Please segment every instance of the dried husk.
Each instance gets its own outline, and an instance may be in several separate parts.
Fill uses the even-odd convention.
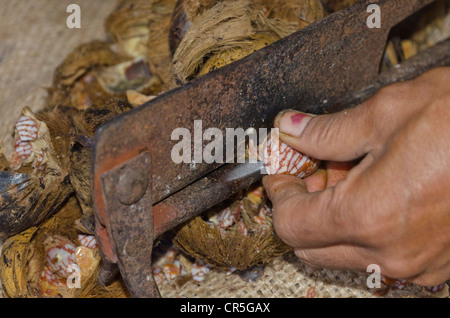
[[[221,0],[178,0],[175,6],[172,17],[171,22],[169,33],[169,43],[171,55],[173,56],[180,43],[189,29],[193,22],[207,10],[208,10]]]
[[[95,66],[115,65],[126,60],[126,57],[117,53],[111,49],[111,43],[96,40],[87,43],[83,43],[73,50],[56,69],[54,73],[54,85],[66,85],[64,86],[72,85],[80,76],[84,74],[90,69]]]
[[[217,268],[225,270],[232,268],[243,270],[259,264],[263,264],[271,260],[275,257],[282,255],[290,251],[290,248],[281,241],[271,230],[259,232],[254,232],[246,236],[242,235],[238,230],[228,230],[224,236],[218,228],[211,228],[201,217],[197,217],[179,229],[174,239],[174,243],[184,252]]]
[[[32,176],[26,177],[18,184],[14,184],[6,191],[2,192],[2,199],[0,207],[0,235],[6,238],[32,226],[39,224],[53,213],[58,210],[65,200],[73,191],[70,187],[67,179],[63,178],[50,176],[45,179],[44,186],[38,177]],[[15,173],[13,178],[16,178],[20,175]]]
[[[325,8],[322,4],[321,0],[265,0],[250,0],[255,9],[261,11],[263,15],[267,18],[281,21],[285,24],[290,23],[291,30],[300,29],[311,23],[323,18],[326,14]],[[187,31],[196,20],[199,17],[214,6],[224,0],[179,0],[176,5],[172,21],[172,27],[170,37],[172,54],[173,54]]]
[[[28,297],[41,297],[36,289],[36,283],[46,263],[45,248],[44,248],[46,240],[51,237],[56,238],[61,237],[77,245],[77,236],[81,233],[75,225],[83,213],[76,197],[71,197],[66,204],[55,216],[44,223],[40,226],[32,242],[32,247],[34,251],[33,258],[37,267],[33,271],[29,270],[28,283]],[[84,258],[82,253],[77,254],[76,260],[81,269],[81,288],[68,288],[64,286],[59,289],[62,298],[91,298],[100,293],[110,293],[110,297],[122,297],[123,294],[127,294],[125,286],[115,283],[111,290],[109,290],[110,286],[103,286],[98,282],[97,275],[100,268],[100,257],[98,248],[92,250],[78,246],[77,252],[81,249],[84,254]]]
[[[12,298],[23,297],[37,297],[36,284],[42,271],[45,267],[46,259],[44,248],[44,240],[49,236],[55,236],[60,235],[66,237],[71,240],[75,240],[77,235],[73,226],[73,222],[80,217],[81,213],[80,207],[73,196],[54,216],[43,223],[39,226],[28,229],[23,232],[9,238],[3,248],[2,253],[2,261],[0,265],[1,272],[6,274],[1,276],[2,283],[7,296]],[[14,288],[9,281],[11,273],[14,273],[11,277],[16,284],[20,284],[20,288]],[[14,254],[16,258],[14,262],[4,260],[11,259]]]
[[[105,22],[105,29],[112,39],[118,43],[117,47],[118,51],[125,55],[135,58],[144,58],[148,64],[150,72],[161,82],[161,89],[166,89],[165,85],[169,83],[170,73],[171,56],[168,39],[171,17],[177,0],[125,0],[120,3],[116,10],[109,15]],[[146,92],[150,94],[158,92],[154,90]]]
[[[149,39],[147,45],[148,46],[147,59],[151,72],[159,77],[162,82],[162,90],[164,91],[170,88],[172,56],[170,51],[169,40],[169,35],[172,15],[177,0],[162,0],[160,1],[154,1],[154,10],[156,17],[150,21],[149,28]]]
[[[266,17],[272,19],[277,19],[291,23],[297,27],[297,29],[301,29],[312,23],[321,19],[327,14],[321,0],[252,0],[256,8],[263,11]]]
[[[326,9],[331,12],[336,12],[346,8],[359,2],[363,0],[321,0]]]
[[[89,72],[98,67],[112,66],[128,60],[128,58],[115,52],[111,48],[111,43],[97,40],[81,44],[72,51],[55,70],[53,78],[53,84],[48,90],[47,104],[53,106],[63,105],[66,106],[71,106],[82,109],[86,108],[92,104],[98,105],[98,101],[104,100],[109,94],[103,90],[93,75],[85,77]]]
[[[264,17],[261,11],[255,9],[250,1],[226,1],[218,3],[202,15],[198,17],[190,27],[174,54],[173,63],[174,85],[185,83],[197,76],[199,72],[208,60],[215,55],[224,53],[221,58],[215,58],[218,60],[223,59],[223,56],[230,52],[237,55],[233,60],[240,58],[256,50],[256,43],[260,43],[269,44],[286,36],[296,30],[291,24],[280,21],[271,20]],[[261,38],[265,39],[262,42],[254,41]]]
[[[27,287],[28,285],[27,264],[31,258],[30,246],[30,242],[34,235],[38,227],[31,227],[21,233],[8,238],[3,245],[0,261],[0,277],[4,295],[11,298],[23,298],[27,296],[28,291]]]
[[[197,76],[201,76],[233,62],[239,60],[272,43],[279,38],[271,34],[263,33],[259,33],[250,37],[251,45],[242,45],[237,47],[224,50],[218,52],[212,55],[203,65],[197,74]]]
[[[26,106],[21,114],[33,119],[39,126],[37,139],[29,142],[32,148],[32,155],[23,162],[13,153],[7,161],[9,166],[0,173],[0,236],[6,237],[17,234],[30,227],[37,225],[53,213],[60,207],[73,191],[69,181],[68,160],[68,145],[64,136],[64,120],[44,121],[40,115],[32,113]],[[16,131],[16,139],[19,138]]]
[[[149,36],[149,23],[154,15],[153,6],[154,1],[150,0],[121,0],[114,11],[109,14],[104,23],[106,32],[112,41],[117,42],[117,48],[121,54],[133,58],[145,56],[147,52],[147,43]]]
[[[173,239],[174,244],[187,254],[196,259],[200,260],[220,269],[227,270],[234,268],[240,270],[244,270],[256,265],[264,264],[276,257],[292,251],[292,248],[285,244],[274,232],[272,224],[272,218],[268,215],[264,215],[264,226],[254,220],[258,216],[260,209],[269,201],[260,183],[256,183],[247,190],[241,199],[239,195],[222,203],[176,229]],[[229,207],[233,210],[238,209],[241,214],[238,222],[224,230],[217,225],[213,226],[211,222],[224,207]],[[248,231],[245,235],[239,226],[239,222],[243,222]]]
[[[166,89],[170,74],[171,56],[169,48],[168,37],[171,16],[176,0],[155,1],[141,0],[127,0],[120,2],[119,6],[108,16],[105,22],[105,30],[109,38],[105,41],[97,40],[82,44],[73,50],[55,71],[52,87],[48,89],[49,94],[47,103],[54,106],[59,105],[70,106],[80,109],[87,109],[102,106],[109,98],[113,97],[126,100],[126,90],[133,90],[149,95],[155,95]]]
[[[77,111],[71,115],[71,124],[69,130],[71,137],[71,144],[70,153],[68,157],[70,161],[69,166],[69,174],[70,182],[75,191],[77,197],[84,213],[79,225],[85,232],[92,233],[94,224],[90,183],[91,173],[91,147],[95,132],[101,124],[111,119],[120,114],[132,109],[131,104],[115,99],[105,104],[100,108],[89,109],[81,111]]]
[[[210,9],[215,5],[224,0],[180,0],[179,2],[189,21],[193,22],[206,11]]]
[[[40,276],[46,264],[45,246],[50,239],[62,240],[76,244],[79,232],[73,224],[83,215],[81,209],[75,197],[72,196],[56,214],[38,227],[33,227],[7,239],[3,247],[0,262],[0,277],[6,296],[14,298],[21,297],[33,298],[47,296],[40,294],[37,284]],[[78,298],[109,297],[127,297],[128,293],[125,286],[119,279],[108,286],[101,286],[97,279],[97,275],[100,268],[100,257],[98,249],[90,249],[78,246],[76,260],[81,269],[81,288],[69,288],[65,286],[55,287],[55,293],[52,297]]]
[[[2,156],[2,166],[7,165],[6,169],[0,172],[0,237],[7,237],[18,233],[32,226],[38,225],[57,211],[69,196],[75,192],[86,214],[84,218],[90,220],[86,223],[92,223],[92,206],[90,194],[90,166],[91,146],[95,131],[99,125],[119,114],[132,108],[129,103],[113,100],[101,108],[88,109],[80,111],[72,107],[49,107],[35,114],[26,107],[22,114],[33,118],[39,125],[39,135],[37,139],[31,142],[33,153],[26,162],[17,161],[13,154],[9,160]],[[43,160],[38,162],[36,156],[43,154]],[[86,228],[93,228],[87,224]]]

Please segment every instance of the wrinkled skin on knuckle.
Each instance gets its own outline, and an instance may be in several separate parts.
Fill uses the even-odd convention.
[[[400,123],[407,119],[404,117],[409,117],[410,108],[406,113],[404,105],[408,104],[410,93],[410,83],[396,83],[383,88],[370,100],[370,118],[371,116],[374,127],[374,135],[372,139],[373,143],[384,143],[389,137],[398,127]]]
[[[277,204],[274,208],[273,218],[275,231],[281,240],[292,247],[309,248],[320,246],[328,239],[327,234],[330,229],[328,228],[330,223],[327,219],[329,215],[325,209],[329,195],[325,191],[325,194],[320,196],[319,200],[315,199],[314,195],[303,197],[293,196]],[[317,233],[323,233],[319,239]],[[315,214],[321,214],[317,218]]]
[[[351,213],[350,214],[352,208],[348,196],[350,184],[349,184],[348,180],[340,180],[334,187],[330,189],[330,193],[328,201],[325,208],[326,210],[330,211],[330,217],[334,227],[340,229],[348,235],[347,241],[351,241],[351,237],[354,231],[354,227],[359,228],[361,224],[357,224],[358,219],[354,220]]]
[[[289,217],[286,217],[286,214],[281,211],[286,211],[286,209],[293,209],[289,206],[289,202],[281,203],[274,207],[273,220],[274,231],[282,241],[289,245],[289,246],[296,247],[297,243],[299,239],[298,234]]]
[[[296,216],[296,210],[302,208],[295,201],[296,191],[295,187],[302,187],[301,183],[294,186],[292,184],[284,182],[274,183],[271,190],[272,196],[276,196],[277,200],[273,201],[273,223],[274,229],[280,239],[290,246],[294,246],[298,238],[297,229],[295,228],[293,220]]]
[[[300,227],[298,224],[302,222],[301,215],[302,209],[306,209],[302,204],[297,203],[294,197],[293,197],[277,205],[274,210],[273,217],[273,221],[274,229],[276,233],[281,240],[287,244],[292,247],[297,247],[302,246],[302,242],[306,237],[309,233],[305,232],[304,227]],[[307,222],[306,220],[303,221]]]

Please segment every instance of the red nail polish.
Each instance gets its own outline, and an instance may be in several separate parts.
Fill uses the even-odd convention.
[[[300,124],[305,117],[308,117],[308,115],[302,113],[298,113],[291,116],[291,120],[292,124],[296,126],[300,125]]]

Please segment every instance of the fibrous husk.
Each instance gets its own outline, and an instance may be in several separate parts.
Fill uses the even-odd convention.
[[[193,22],[207,10],[213,7],[217,3],[222,0],[178,0],[175,6],[172,16],[170,25],[171,24],[169,32],[169,43],[171,55],[173,56],[180,43],[189,29]]]
[[[33,227],[7,239],[3,248],[0,263],[0,276],[6,297],[26,297],[30,298],[41,297],[128,297],[124,284],[118,280],[107,286],[100,285],[97,279],[100,262],[98,247],[88,248],[80,244],[78,237],[80,233],[73,224],[83,214],[75,197],[71,197],[55,215],[37,227]],[[56,285],[49,283],[42,275],[43,271],[49,268],[47,258],[46,249],[62,243],[76,246],[75,257],[75,264],[80,268],[80,285],[75,288],[71,288],[64,277],[55,276],[60,284]]]
[[[147,48],[146,44],[149,36],[149,22],[154,12],[152,11],[153,1],[149,0],[121,0],[114,11],[109,14],[105,21],[105,29],[109,37],[118,44],[117,48],[122,54],[133,58],[145,56],[147,52]]]
[[[108,16],[105,22],[106,31],[117,44],[117,49],[124,55],[134,58],[144,58],[148,64],[150,73],[158,78],[162,85],[169,83],[171,56],[169,46],[168,37],[172,13],[177,0],[126,0],[120,2],[119,6]]]
[[[150,70],[160,78],[162,82],[162,90],[166,90],[169,88],[171,76],[171,69],[172,57],[169,44],[169,36],[172,14],[177,0],[161,0],[159,1],[154,1],[154,11],[157,16],[158,17],[150,21],[149,30],[148,51],[146,56],[149,64]]]
[[[222,60],[226,55],[228,60],[237,60],[251,53],[260,48],[284,37],[295,31],[291,24],[280,21],[276,21],[265,18],[261,11],[255,9],[250,1],[226,1],[218,3],[196,19],[187,32],[174,54],[173,64],[174,79],[177,85],[184,83],[196,77],[208,60],[216,55],[216,60],[220,60],[219,64],[224,64]]]
[[[39,224],[57,210],[72,191],[66,179],[54,178],[50,177],[46,179],[44,186],[39,178],[25,174],[13,173],[8,175],[7,180],[9,184],[9,188],[2,192],[2,201],[0,206],[1,232],[1,237],[7,237],[35,225]]]
[[[22,298],[27,296],[28,277],[27,272],[27,264],[31,258],[30,247],[30,242],[38,227],[31,227],[21,233],[11,237],[6,240],[3,246],[0,262],[0,277],[3,288],[3,292],[5,296],[13,298]]]
[[[195,21],[197,17],[201,16],[203,13],[211,8],[219,2],[224,1],[222,0],[181,0],[177,2],[181,5],[181,6],[186,15],[188,20],[192,22],[194,22]]]
[[[106,67],[118,64],[127,60],[128,58],[113,51],[110,43],[96,40],[91,42],[81,44],[70,53],[55,70],[52,85],[48,90],[47,104],[53,106],[63,105],[64,106],[72,106],[81,109],[85,109],[94,105],[99,105],[104,99],[108,97],[108,93],[102,88],[94,74],[89,73],[93,70],[99,67]]]
[[[336,12],[346,8],[359,2],[363,0],[322,0],[323,3],[326,9],[331,12]]]
[[[129,103],[114,100],[100,108],[78,110],[72,107],[49,107],[35,114],[26,106],[23,111],[16,125],[16,132],[14,141],[15,149],[7,161],[2,155],[2,165],[7,165],[6,169],[0,172],[0,237],[5,237],[16,234],[32,226],[37,225],[57,211],[68,197],[74,192],[79,198],[88,219],[92,219],[92,212],[90,194],[90,156],[93,137],[95,132],[99,125],[119,114],[132,108]]]
[[[74,112],[71,116],[71,124],[69,130],[71,137],[71,144],[69,158],[70,183],[74,189],[81,206],[84,214],[80,224],[88,233],[92,233],[93,225],[93,217],[91,191],[90,185],[91,171],[91,153],[94,135],[100,125],[120,114],[132,109],[131,104],[114,98],[100,108],[96,108],[79,111]]]
[[[71,197],[64,207],[52,218],[41,225],[31,243],[32,248],[34,252],[32,257],[35,267],[28,265],[28,297],[49,297],[49,295],[42,295],[38,287],[40,275],[47,265],[46,254],[46,248],[61,241],[70,243],[76,246],[75,257],[75,261],[80,269],[80,288],[70,288],[63,278],[64,285],[58,287],[52,296],[67,298],[93,298],[102,293],[109,294],[110,297],[122,297],[128,294],[124,285],[115,281],[113,286],[102,286],[97,279],[98,272],[100,269],[100,256],[98,247],[93,248],[89,248],[80,245],[78,235],[82,234],[75,225],[83,214],[79,204],[75,197]]]
[[[74,190],[69,183],[68,158],[68,147],[67,140],[64,135],[64,120],[48,121],[43,121],[40,115],[36,115],[26,106],[17,122],[14,141],[14,151],[8,160],[8,166],[5,170],[0,172],[0,236],[5,237],[16,234],[32,226],[37,225],[57,210]]]
[[[266,18],[283,21],[283,23],[290,23],[292,30],[301,28],[324,17],[326,12],[320,0],[250,0],[255,9],[261,11]],[[175,8],[172,23],[172,27],[170,36],[172,55],[187,31],[197,18],[203,15],[204,13],[223,0],[179,0]]]
[[[276,257],[292,251],[292,249],[279,239],[273,229],[271,216],[266,213],[260,213],[261,209],[269,209],[265,205],[267,199],[263,193],[263,187],[256,183],[241,200],[232,199],[210,210],[204,216],[195,218],[177,229],[173,240],[174,244],[187,254],[199,260],[207,263],[219,269],[228,270],[232,268],[240,270],[245,270],[256,265],[264,264]],[[223,214],[225,207],[233,216],[229,214]]]
[[[297,29],[301,29],[312,23],[317,21],[326,16],[326,12],[321,0],[252,0],[256,8],[263,11],[266,17],[272,19],[278,19],[286,22],[290,22],[297,26]]]
[[[113,52],[107,43],[102,43],[100,47],[95,42],[82,45],[74,50],[58,68],[55,74],[53,86],[48,90],[49,94],[47,104],[53,106],[61,105],[74,107],[81,110],[85,109],[102,107],[106,103],[112,98],[118,98],[125,99],[127,90],[132,89],[147,93],[159,92],[161,88],[161,80],[151,72],[145,57],[131,58],[125,57]],[[73,75],[63,76],[64,73]]]
[[[155,95],[166,89],[170,76],[171,55],[169,48],[168,37],[171,16],[176,0],[153,1],[145,0],[126,0],[120,2],[119,6],[108,16],[105,22],[105,29],[109,39],[105,41],[97,40],[82,44],[73,50],[55,70],[52,87],[48,89],[48,95],[47,104],[55,106],[59,105],[70,106],[80,109],[99,107],[112,97],[126,100],[126,90],[135,90],[146,95]]]
[[[128,58],[116,52],[111,49],[111,43],[96,40],[91,42],[81,44],[71,52],[57,68],[54,73],[54,86],[63,85],[67,86],[71,85],[79,78],[89,70],[96,66],[103,66],[114,65],[124,61]]]
[[[197,76],[201,76],[224,66],[241,59],[270,44],[279,39],[272,34],[260,33],[254,35],[249,38],[249,41],[251,41],[251,45],[245,45],[245,44],[232,48],[217,52],[207,59],[207,60],[202,66],[200,70],[198,71]]]
[[[174,241],[176,245],[186,253],[215,267],[220,269],[227,270],[234,268],[240,270],[245,270],[256,265],[265,264],[276,257],[289,252],[290,250],[275,234],[270,231],[264,232],[257,232],[244,236],[236,230],[227,231],[227,235],[223,236],[218,228],[213,228],[198,216],[179,230]]]

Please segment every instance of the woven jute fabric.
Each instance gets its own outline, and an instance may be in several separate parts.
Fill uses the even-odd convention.
[[[28,106],[34,111],[44,106],[47,88],[51,85],[53,72],[59,63],[78,45],[94,39],[105,39],[103,22],[107,14],[112,11],[116,4],[116,0],[3,0],[0,5],[0,81],[0,140],[4,146],[10,144],[14,124],[24,106]],[[190,281],[181,287],[169,284],[166,280],[159,289],[163,297],[262,297],[275,298],[306,297],[313,293],[315,297],[378,297],[373,290],[369,290],[366,283],[368,274],[325,270],[310,267],[302,263],[292,253],[278,258],[266,265],[263,276],[254,282],[246,282],[238,275],[212,269],[203,282]],[[391,290],[383,297],[431,297],[448,296],[448,288],[439,294],[430,294],[421,287],[409,284],[402,290]],[[65,12],[70,3],[77,3],[81,9],[81,29],[69,29],[65,23],[70,13]]]
[[[245,281],[239,275],[213,269],[201,283],[191,281],[180,287],[164,281],[160,289],[162,297],[237,298],[307,298],[312,296],[316,298],[414,298],[437,297],[448,297],[448,285],[441,293],[431,294],[422,287],[410,284],[401,289],[383,289],[369,289],[366,284],[370,274],[314,268],[299,261],[294,254],[287,254],[274,260],[265,266],[263,275],[254,282]]]
[[[51,85],[53,72],[59,63],[79,44],[95,39],[105,39],[105,34],[103,24],[105,18],[117,4],[116,0],[17,0],[4,0],[0,5],[0,141],[4,140],[3,144],[6,148],[11,144],[10,140],[14,125],[23,107],[28,105],[33,110],[39,109],[43,106],[47,88]],[[71,12],[67,13],[67,7],[71,4],[79,4],[81,11],[81,28],[68,29],[67,20]]]

